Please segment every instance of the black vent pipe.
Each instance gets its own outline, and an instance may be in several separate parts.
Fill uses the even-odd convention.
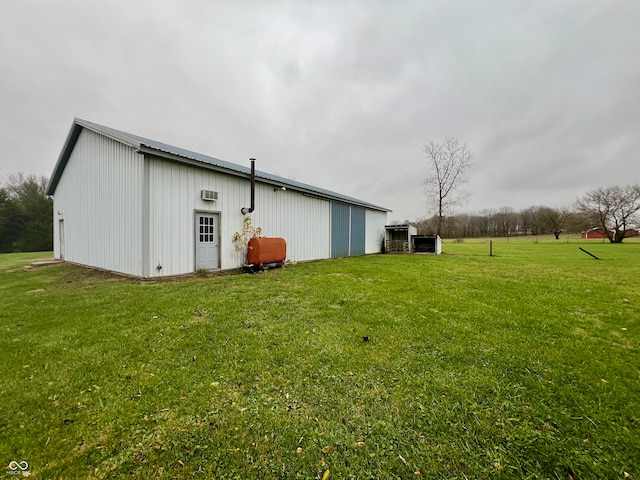
[[[244,207],[240,210],[242,214],[253,213],[255,206],[255,158],[250,158],[251,166],[251,204],[250,208]]]

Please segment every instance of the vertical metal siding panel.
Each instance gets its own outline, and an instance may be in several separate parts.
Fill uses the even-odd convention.
[[[177,177],[179,184],[179,193],[178,200],[174,205],[172,223],[178,223],[183,226],[183,230],[177,231],[171,228],[172,239],[173,243],[179,246],[174,256],[176,267],[182,269],[183,261],[184,257],[182,252],[187,248],[186,241],[188,230],[193,228],[190,221],[193,214],[194,205],[192,192],[192,188],[189,188],[189,175],[192,170],[191,168],[185,168],[178,164],[174,164],[174,176]]]
[[[240,214],[240,209],[250,205],[250,184],[249,180],[229,175],[219,174],[220,187],[220,191],[224,197],[223,205],[221,205],[221,229],[220,233],[221,269],[230,269],[239,267],[243,260],[235,249],[232,238],[235,233],[241,231],[243,227],[244,215]],[[255,213],[251,215],[254,226],[261,226]]]
[[[142,187],[140,189],[139,199],[141,212],[140,216],[141,228],[141,271],[143,276],[151,276],[151,265],[150,258],[151,244],[150,240],[151,236],[151,199],[150,188],[151,166],[148,159],[145,155],[143,158]]]
[[[149,228],[150,234],[149,243],[150,247],[148,253],[150,266],[154,264],[154,267],[150,267],[149,275],[155,275],[157,271],[155,262],[159,260],[163,266],[166,260],[163,257],[158,260],[158,252],[163,250],[163,204],[162,206],[163,197],[162,193],[164,188],[163,179],[163,172],[155,158],[149,156],[147,160],[149,163],[149,174],[150,218],[151,224]],[[167,269],[167,275],[171,269]]]
[[[151,262],[151,274],[161,276],[194,272],[194,211],[206,211],[220,213],[220,267],[224,269],[237,268],[243,260],[236,252],[231,240],[234,234],[242,229],[245,216],[240,213],[241,208],[250,204],[250,184],[249,179],[177,164],[154,157],[152,162],[150,187],[151,219],[150,236],[154,257]],[[255,227],[262,227],[265,236],[283,237],[287,242],[287,259],[297,261],[329,258],[332,254],[332,232],[336,234],[340,244],[336,251],[339,255],[348,255],[351,234],[350,205],[339,203],[334,204],[326,200],[304,196],[300,192],[275,190],[273,186],[258,181],[256,185],[256,210],[250,215]],[[198,197],[202,188],[220,192],[217,202],[205,202]],[[355,214],[354,232],[359,232],[358,237],[366,227],[366,216],[363,211]],[[353,250],[361,253],[363,239],[359,238]],[[158,262],[164,267],[159,272],[154,269]],[[333,220],[337,222],[336,227],[331,229]]]
[[[360,207],[351,206],[350,245],[350,256],[359,255],[364,255],[366,250],[365,249],[366,233],[365,231],[366,215],[365,209]]]
[[[144,156],[134,153],[132,148],[121,144],[105,137],[98,136],[104,147],[104,164],[106,168],[106,177],[101,180],[104,188],[103,195],[96,200],[102,203],[108,211],[104,213],[111,219],[107,225],[102,225],[104,242],[110,244],[110,249],[105,245],[104,251],[108,252],[108,258],[104,259],[107,268],[139,276],[143,274],[142,269],[142,194],[144,166]],[[97,224],[99,219],[95,218]]]
[[[157,189],[155,188],[156,174],[156,167],[154,159],[151,156],[145,155],[145,160],[147,171],[147,176],[146,183],[148,202],[148,213],[147,222],[148,236],[147,240],[148,244],[148,250],[144,253],[147,257],[149,265],[149,275],[154,277],[158,273],[153,262],[153,253],[157,247],[156,237],[157,235],[157,221],[156,214],[157,210],[156,205],[157,201],[156,196]]]
[[[195,262],[189,263],[189,251],[193,251],[194,247],[192,244],[194,225],[193,225],[196,196],[200,190],[196,184],[197,182],[196,169],[192,168],[187,168],[182,175],[182,186],[184,193],[183,203],[180,211],[181,223],[185,225],[186,230],[180,233],[180,247],[177,257],[177,263],[180,268],[190,272],[191,266]]]
[[[169,275],[171,270],[162,254],[164,237],[163,226],[162,204],[163,198],[162,192],[164,192],[163,171],[158,161],[153,156],[147,156],[146,161],[148,162],[149,174],[148,186],[149,204],[149,251],[146,253],[148,257],[148,262],[150,266],[149,275],[156,276],[160,273]],[[159,272],[156,268],[159,263],[164,268]]]
[[[350,206],[346,204],[337,202],[332,202],[331,217],[331,258],[347,256],[349,255],[350,240]]]
[[[219,213],[220,259],[220,269],[237,268],[242,263],[231,240],[235,232],[241,231],[244,217],[240,212],[241,207],[249,205],[249,181],[238,177],[178,164],[154,157],[152,161],[152,237],[151,241],[155,255],[152,265],[152,274],[157,276],[174,275],[194,272],[195,256],[194,217],[196,211],[203,212]],[[201,189],[213,190],[219,192],[219,198],[214,202],[208,202],[200,199]],[[257,203],[264,202],[269,191],[259,192],[262,197]],[[261,226],[256,212],[253,216],[255,226]],[[161,271],[156,271],[155,267],[159,262],[163,267]]]
[[[377,253],[381,252],[382,243],[385,235],[385,226],[387,223],[387,213],[371,210],[366,210],[366,241],[365,252],[368,254]]]
[[[194,248],[191,244],[193,224],[194,198],[192,191],[194,180],[192,168],[155,157],[149,157],[150,167],[150,194],[151,198],[150,231],[150,250],[151,276],[166,276],[192,273],[194,269],[188,260],[193,257],[188,253]],[[162,268],[156,269],[159,264]]]
[[[305,247],[299,256],[299,259],[306,260],[326,258],[330,258],[331,254],[330,231],[331,233],[331,204],[329,201],[307,197],[299,195],[300,200],[304,202],[305,208],[301,216],[301,220],[297,226],[297,230],[300,237],[300,241]]]
[[[73,262],[133,275],[140,275],[140,212],[139,207],[141,171],[143,163],[138,155],[132,149],[106,137],[86,129],[81,132],[55,193],[56,209],[61,211],[65,220],[65,258]]]
[[[183,188],[183,177],[186,169],[182,165],[175,163],[170,163],[165,172],[164,182],[168,192],[171,192],[171,201],[165,207],[163,227],[163,231],[166,245],[171,253],[168,258],[170,262],[172,270],[179,270],[179,254],[182,247],[180,240],[183,232],[187,227],[187,218],[189,211],[187,210],[181,215],[185,192]]]
[[[59,230],[59,217],[57,213],[59,210],[59,204],[55,196],[53,198],[53,214],[52,212],[53,220],[53,255],[54,259],[60,259],[60,253]]]
[[[149,275],[156,276],[160,273],[166,274],[170,274],[171,270],[167,265],[164,256],[158,253],[163,251],[163,241],[164,239],[162,227],[162,214],[163,206],[161,203],[163,199],[163,172],[157,160],[151,156],[147,156],[146,160],[148,164],[149,174],[148,186],[149,204],[149,251],[146,253],[148,257],[148,262],[150,266]],[[158,262],[163,268],[160,272],[156,269],[157,263]]]
[[[287,243],[287,259],[291,261],[300,261],[325,258],[330,256],[329,230],[330,224],[330,202],[302,195],[300,192],[276,189],[271,185],[257,183],[256,188],[256,209],[253,215],[254,225],[262,227],[265,236],[282,237]]]
[[[194,211],[196,208],[196,194],[199,198],[199,191],[203,188],[200,184],[196,184],[196,170],[193,168],[181,168],[181,207],[177,213],[179,222],[183,229],[179,232],[178,241],[179,248],[176,257],[177,268],[188,273],[195,270],[195,261],[193,255],[195,246],[194,241]]]

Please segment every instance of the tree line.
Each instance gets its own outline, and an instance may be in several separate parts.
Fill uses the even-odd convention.
[[[534,206],[518,212],[508,207],[484,210],[476,214],[452,214],[453,209],[468,199],[470,194],[464,188],[468,180],[467,174],[472,165],[473,155],[466,143],[462,143],[453,137],[447,137],[441,142],[431,142],[422,149],[429,172],[424,184],[429,203],[429,210],[433,212],[433,216],[412,223],[417,227],[419,234],[437,234],[444,238],[507,237],[517,235],[535,235],[545,233],[554,233],[557,239],[562,231],[577,233],[596,226],[611,243],[620,243],[631,233],[636,233],[640,225],[640,184],[599,188],[588,192],[576,201],[574,208],[555,209],[543,206]]]
[[[534,206],[518,211],[508,207],[482,210],[476,213],[447,214],[449,209],[468,196],[464,194],[455,197],[451,194],[463,182],[462,170],[468,169],[471,156],[466,145],[460,146],[455,140],[447,139],[445,155],[436,151],[441,146],[434,144],[425,147],[425,152],[431,155],[434,166],[448,157],[455,156],[461,159],[456,165],[442,165],[431,178],[431,188],[427,190],[428,197],[437,200],[434,216],[404,222],[413,224],[421,235],[437,233],[444,238],[504,237],[526,235],[555,234],[557,239],[561,232],[578,233],[598,226],[611,243],[621,243],[630,230],[640,228],[640,184],[594,189],[577,200],[573,208],[556,209],[545,206]],[[52,251],[53,247],[53,200],[46,195],[47,177],[24,174],[12,174],[0,184],[0,252]],[[451,173],[457,169],[459,174]]]
[[[611,243],[621,243],[627,237],[633,234],[637,235],[637,230],[640,226],[640,184],[623,187],[617,186],[595,189],[580,197],[572,208],[567,207],[558,209],[545,206],[533,206],[517,211],[509,207],[504,207],[497,209],[485,209],[475,213],[462,213],[443,216],[437,214],[414,221],[406,221],[417,227],[418,234],[433,234],[439,230],[441,238],[460,238],[505,237],[527,235],[554,234],[557,239],[562,232],[578,234],[592,228],[598,228]]]
[[[509,207],[504,207],[497,209],[484,209],[476,213],[463,213],[446,216],[441,219],[436,215],[430,217],[408,222],[416,226],[419,234],[431,234],[437,231],[438,222],[441,226],[439,235],[444,238],[464,238],[503,237],[523,235],[555,234],[557,238],[561,232],[580,232],[587,228],[588,222],[575,212],[571,212],[566,209],[555,209],[544,206],[533,206],[523,210],[517,211]]]
[[[45,193],[48,180],[45,176],[38,177],[34,175],[13,174],[0,183],[0,252],[52,251],[53,247],[53,201]]]

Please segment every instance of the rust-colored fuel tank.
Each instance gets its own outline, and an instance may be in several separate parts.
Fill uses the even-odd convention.
[[[276,238],[254,237],[249,240],[247,252],[247,264],[254,266],[260,266],[270,264],[284,263],[286,256],[286,241],[282,238]]]

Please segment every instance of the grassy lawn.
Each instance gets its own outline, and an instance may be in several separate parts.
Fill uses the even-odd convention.
[[[486,241],[443,244],[444,256],[379,255],[299,264],[261,274],[140,282],[63,264],[29,270],[15,269],[32,258],[0,254],[0,462],[27,461],[33,478],[379,478],[640,478],[640,242],[609,243],[526,239],[494,241],[492,258]],[[579,246],[601,258],[597,261],[579,250]]]
[[[33,262],[49,260],[53,259],[52,252],[27,252],[25,253],[0,254],[0,272],[4,272],[16,268],[21,268]]]

